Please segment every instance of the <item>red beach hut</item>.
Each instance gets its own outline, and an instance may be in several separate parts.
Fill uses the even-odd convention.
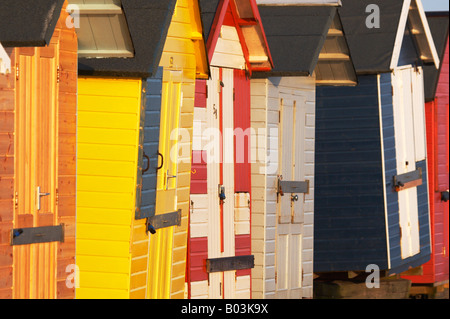
[[[432,255],[430,261],[418,268],[406,273],[404,277],[412,281],[411,295],[424,295],[431,296],[440,291],[449,281],[449,191],[449,12],[428,12],[427,16],[434,41],[442,62],[439,70],[433,67],[425,66],[424,71],[426,110],[427,150],[428,155],[430,216],[431,220]]]
[[[197,80],[194,116],[192,171],[190,205],[190,219],[187,264],[187,278],[188,298],[219,299],[241,298],[246,299],[251,297],[251,270],[254,266],[254,257],[251,253],[250,216],[251,191],[250,132],[250,75],[256,71],[271,71],[272,61],[255,0],[201,0],[200,4],[211,73],[210,80]]]

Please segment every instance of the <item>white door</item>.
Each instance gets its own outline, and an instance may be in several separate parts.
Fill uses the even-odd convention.
[[[208,224],[208,259],[235,256],[234,206],[234,141],[233,132],[234,128],[233,99],[233,69],[211,67],[211,78],[208,83],[207,122],[208,131],[202,135],[207,139],[205,150],[207,154],[208,205],[209,209]],[[209,295],[211,299],[234,298],[236,282],[235,277],[236,271],[231,271],[209,273]],[[223,191],[225,199],[221,200],[219,195]]]
[[[276,257],[276,284],[277,298],[290,299],[302,298],[302,242],[304,207],[305,194],[301,193],[297,194],[285,193],[284,196],[278,195],[277,220]],[[305,181],[304,150],[306,99],[300,95],[296,96],[295,95],[281,95],[280,104],[280,121],[279,126],[280,130],[279,177],[286,181]]]
[[[416,159],[422,159],[423,160],[425,156],[424,141],[425,136],[424,129],[424,123],[420,122],[424,120],[424,102],[420,103],[416,100],[417,96],[416,90],[419,90],[416,71],[409,67],[395,70],[393,77],[394,93],[393,98],[395,135],[397,166],[397,175],[401,175],[416,170]],[[417,187],[412,187],[398,192],[399,214],[399,220],[401,231],[401,254],[403,259],[420,253],[420,244],[418,214],[418,210]]]

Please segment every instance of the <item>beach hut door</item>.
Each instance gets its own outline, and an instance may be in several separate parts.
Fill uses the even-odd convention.
[[[56,45],[52,44],[45,48],[20,48],[16,57],[17,66],[16,81],[16,171],[14,228],[11,234],[11,243],[14,247],[14,276],[15,298],[56,298],[56,262],[58,241],[63,241],[62,225],[55,226],[57,219],[57,162],[56,158],[57,150],[57,98],[58,94],[57,75],[57,52]]]
[[[209,295],[211,299],[233,298],[235,291],[235,270],[229,268],[226,263],[227,259],[235,256],[234,205],[234,151],[233,128],[234,122],[233,118],[234,110],[233,98],[234,76],[233,69],[211,67],[211,78],[208,82],[207,118],[208,132],[203,133],[207,140],[206,150],[208,162],[207,178],[208,182],[208,200],[210,209],[208,213],[208,262],[211,262],[211,270],[209,270]]]
[[[291,193],[287,188],[284,192],[278,194],[277,218],[276,257],[276,280],[277,298],[301,298],[302,294],[301,290],[302,286],[302,242],[304,206],[305,193]],[[305,182],[304,159],[304,147],[306,100],[303,95],[281,95],[280,104],[279,131],[279,179],[284,181],[301,182]]]
[[[182,72],[166,70],[163,75],[162,100],[160,121],[159,160],[157,178],[156,215],[162,215],[169,216],[177,212],[177,182],[178,160],[178,139],[182,102],[183,98],[181,89],[182,85]],[[152,299],[165,299],[170,298],[172,269],[174,230],[174,226],[167,226],[161,225],[152,236],[150,240],[150,249],[152,262],[150,267],[149,276],[149,297]]]
[[[395,135],[397,166],[397,176],[399,176],[417,171],[416,162],[426,160],[424,109],[423,88],[423,81],[421,69],[417,70],[411,67],[396,69],[393,76],[393,90]],[[401,255],[403,259],[416,255],[420,252],[420,246],[417,191],[417,187],[410,187],[398,190],[399,217],[401,241]]]

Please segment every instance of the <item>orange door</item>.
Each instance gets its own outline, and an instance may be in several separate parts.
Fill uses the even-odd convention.
[[[47,226],[55,226],[57,219],[56,203],[57,199],[56,159],[57,149],[57,72],[57,46],[52,44],[45,48],[21,48],[16,51],[17,70],[16,111],[16,166],[15,193],[16,199],[12,238],[20,239],[30,234],[27,229],[34,228],[33,236],[39,242],[39,237],[48,236],[40,227]],[[14,298],[56,298],[56,273],[57,243],[52,241],[42,243],[23,243],[14,245],[14,268],[13,272]]]

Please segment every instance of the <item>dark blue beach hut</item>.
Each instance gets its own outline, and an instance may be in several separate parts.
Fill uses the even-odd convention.
[[[439,67],[439,60],[420,0],[343,0],[339,12],[360,83],[354,87],[317,87],[315,199],[314,267],[316,273],[356,271],[365,271],[368,265],[376,265],[388,274],[399,273],[410,268],[419,266],[429,260],[431,249],[427,173],[427,163],[423,76],[423,66],[428,65]]]

